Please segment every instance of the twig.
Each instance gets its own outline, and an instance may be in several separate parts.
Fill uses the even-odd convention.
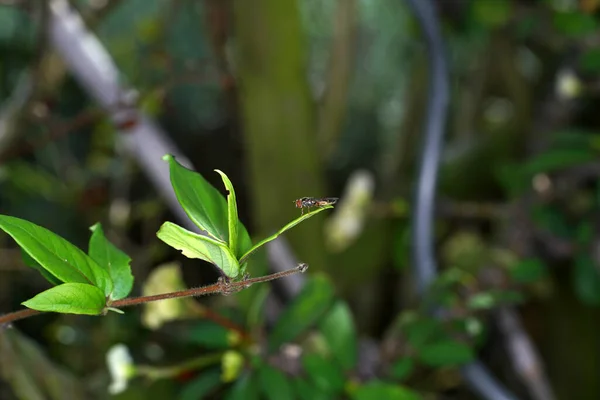
[[[438,172],[448,109],[449,93],[448,70],[444,46],[432,0],[407,0],[419,22],[427,43],[430,63],[429,68],[430,81],[428,95],[427,117],[424,136],[424,146],[420,154],[418,182],[415,201],[415,217],[412,225],[413,259],[417,289],[422,295],[437,275],[437,265],[434,253],[434,205]],[[496,381],[482,364],[475,362],[462,367],[463,376],[468,385],[485,398],[491,400],[501,400],[514,399],[514,397]]]
[[[514,309],[508,307],[504,307],[498,310],[498,320],[500,328],[506,338],[508,350],[514,366],[515,370],[519,375],[528,389],[532,399],[539,400],[555,400],[554,396],[538,354],[530,338],[521,325]]]
[[[262,283],[278,279],[298,273],[303,273],[308,269],[308,265],[304,263],[300,263],[294,268],[284,271],[268,275],[255,278],[246,279],[236,282],[228,282],[222,279],[216,283],[211,285],[179,291],[148,296],[143,296],[124,299],[115,301],[108,304],[108,307],[115,308],[123,308],[155,301],[178,298],[189,297],[194,297],[211,294],[218,294],[229,295],[247,288],[256,283]],[[0,326],[7,324],[35,315],[43,313],[36,310],[26,309],[0,316]]]

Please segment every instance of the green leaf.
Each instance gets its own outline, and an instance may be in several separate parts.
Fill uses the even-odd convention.
[[[438,320],[434,318],[418,315],[416,315],[408,320],[403,322],[403,326],[402,328],[407,338],[408,343],[417,350],[421,349],[424,346],[431,341],[443,339],[447,337],[443,324]]]
[[[320,329],[325,338],[334,357],[345,370],[350,370],[356,365],[357,359],[357,337],[353,317],[351,311],[346,303],[342,301],[337,301],[332,308],[320,323]]]
[[[473,310],[490,309],[502,305],[518,303],[523,301],[523,296],[520,292],[508,290],[494,290],[490,290],[474,294],[468,301],[468,307]]]
[[[260,383],[258,377],[252,374],[247,374],[242,377],[236,381],[228,392],[225,396],[225,400],[259,400],[259,385]]]
[[[335,363],[317,354],[308,353],[302,357],[302,364],[306,373],[315,384],[315,386],[329,394],[333,398],[337,398],[344,388],[345,380],[343,373]]]
[[[131,270],[130,264],[131,260],[129,256],[115,246],[106,239],[101,224],[99,222],[91,227],[92,234],[90,239],[88,252],[90,257],[101,267],[106,269],[113,282],[114,288],[110,297],[114,300],[122,299],[128,296],[131,291],[134,279]]]
[[[25,220],[0,214],[0,228],[10,235],[24,251],[28,253],[39,265],[62,282],[73,283],[85,283],[94,285],[101,289],[106,296],[110,295],[113,289],[112,281],[108,273],[77,247],[61,237],[42,227]]]
[[[372,381],[358,388],[352,395],[352,400],[420,400],[423,398],[419,394],[401,386],[389,384],[377,381]]]
[[[330,306],[334,298],[334,289],[328,279],[322,275],[313,275],[307,282],[300,293],[284,311],[274,327],[269,339],[270,350],[275,350],[284,343],[291,341],[311,327],[314,324],[323,316]]]
[[[529,176],[533,176],[539,173],[547,173],[595,161],[598,159],[598,154],[590,148],[584,149],[560,148],[562,149],[553,149],[546,152],[542,153],[528,161],[523,167],[523,172]]]
[[[231,278],[236,278],[239,274],[240,270],[238,262],[225,244],[210,238],[187,230],[177,225],[167,221],[161,227],[157,233],[158,238],[170,246],[181,251],[183,255],[189,258],[197,258],[211,263],[223,271],[225,275]]]
[[[540,259],[536,258],[529,258],[520,261],[517,265],[510,269],[510,274],[513,280],[520,283],[531,283],[536,281],[542,278],[546,275],[547,270],[544,264]]]
[[[237,238],[238,240],[238,226],[239,222],[237,208],[235,192],[233,186],[231,182],[225,173],[217,169],[215,171],[220,174],[224,184],[228,192],[227,198],[228,216],[228,222],[229,248],[236,252],[238,247]]]
[[[277,369],[263,363],[258,371],[258,375],[261,386],[261,391],[265,399],[270,400],[291,400],[295,399],[294,392],[290,379],[283,373]]]
[[[276,233],[269,237],[261,241],[255,245],[243,255],[240,259],[240,263],[245,262],[249,256],[259,248],[265,244],[275,239],[286,231],[294,227],[307,219],[312,217],[320,212],[333,207],[332,205],[328,205],[316,209],[310,212],[300,216],[300,217],[286,225]]]
[[[419,355],[420,361],[429,366],[434,367],[444,367],[461,365],[471,361],[476,357],[471,347],[463,343],[451,340],[443,340],[425,346],[420,350]]]
[[[581,301],[587,305],[596,306],[600,305],[600,273],[594,259],[589,254],[583,253],[577,256],[575,260],[575,265],[573,271],[573,279],[575,292]]]
[[[580,59],[579,64],[583,72],[592,73],[596,73],[600,72],[600,49],[593,48],[587,50],[582,54]]]
[[[229,330],[226,328],[211,321],[203,320],[195,324],[190,333],[189,341],[210,349],[226,349],[231,346],[229,334]]]
[[[401,381],[409,377],[412,372],[414,368],[414,363],[413,359],[409,357],[405,357],[397,361],[391,366],[390,371],[390,375],[393,379]]]
[[[224,243],[228,243],[227,205],[222,194],[198,173],[188,169],[179,164],[172,155],[166,155],[163,159],[168,161],[170,169],[170,179],[177,198],[179,202],[190,219],[201,229],[206,232],[213,238]]]
[[[221,385],[220,373],[219,369],[211,369],[211,370],[202,372],[200,376],[185,386],[184,387],[179,396],[179,400],[196,400],[204,398],[206,396],[219,386]]]
[[[21,304],[27,307],[38,311],[74,314],[98,315],[102,312],[106,304],[106,299],[104,293],[97,287],[89,284],[79,283],[65,283],[40,293],[34,297]]]
[[[302,378],[297,378],[293,380],[296,393],[301,400],[328,400],[331,398],[330,395],[324,392],[306,380]]]
[[[34,259],[25,251],[21,247],[21,254],[23,262],[28,266],[36,270],[50,283],[55,286],[61,284],[62,282],[51,274],[45,269]]]
[[[554,14],[553,23],[556,28],[563,34],[574,38],[578,38],[596,31],[597,27],[597,22],[593,16],[577,11],[568,11],[566,12],[557,12]]]

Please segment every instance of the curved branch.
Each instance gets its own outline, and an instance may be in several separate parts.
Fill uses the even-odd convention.
[[[434,207],[437,179],[446,121],[449,95],[448,69],[444,46],[435,12],[431,0],[406,0],[413,10],[425,37],[430,60],[429,71],[430,83],[428,93],[427,118],[425,129],[423,146],[420,156],[418,181],[415,200],[415,211],[412,225],[413,263],[415,270],[417,290],[422,294],[437,275],[437,267],[434,252]],[[503,400],[516,399],[500,383],[496,381],[480,362],[475,362],[462,367],[462,374],[468,385],[485,399],[494,400]]]

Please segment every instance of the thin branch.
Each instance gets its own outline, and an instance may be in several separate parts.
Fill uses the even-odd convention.
[[[237,282],[231,282],[221,279],[216,283],[211,285],[179,291],[148,296],[143,296],[124,299],[115,301],[108,304],[109,307],[116,308],[122,308],[162,300],[187,297],[194,297],[211,294],[218,294],[229,295],[240,291],[249,287],[254,284],[268,282],[295,274],[299,273],[303,273],[308,269],[308,265],[304,263],[300,263],[294,268],[284,271],[268,275],[255,278],[244,279]],[[43,313],[36,310],[26,309],[0,316],[0,326],[35,315]]]

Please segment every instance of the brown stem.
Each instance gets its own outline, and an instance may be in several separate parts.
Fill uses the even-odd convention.
[[[282,278],[299,272],[302,273],[308,269],[308,264],[300,263],[294,268],[284,271],[256,278],[247,279],[237,282],[228,282],[221,280],[214,284],[202,287],[189,289],[180,291],[149,296],[142,296],[119,300],[109,303],[109,307],[120,308],[161,300],[177,298],[198,296],[217,293],[228,295],[245,289],[256,283],[262,283]],[[0,326],[22,319],[43,313],[40,311],[30,309],[26,309],[0,316]]]

